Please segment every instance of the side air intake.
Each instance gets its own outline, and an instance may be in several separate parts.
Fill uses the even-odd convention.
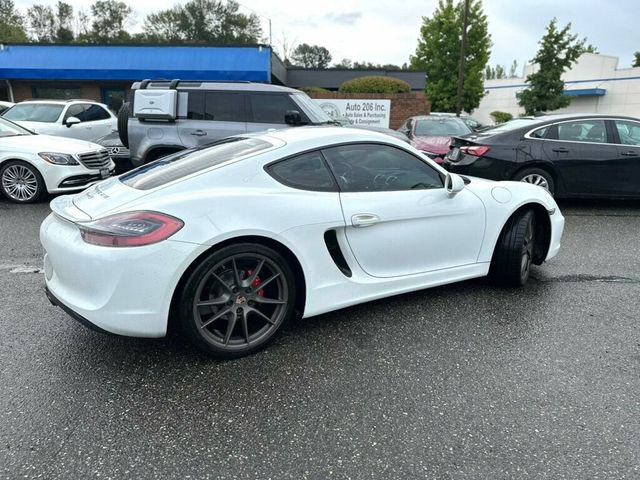
[[[352,272],[348,265],[340,247],[337,239],[337,235],[335,230],[327,230],[324,235],[324,240],[328,251],[335,264],[338,268],[345,276],[350,277],[352,276]]]

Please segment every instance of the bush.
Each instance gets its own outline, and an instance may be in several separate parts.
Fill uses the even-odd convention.
[[[412,91],[410,85],[406,82],[397,78],[382,76],[364,76],[347,81],[342,84],[339,89],[340,92],[349,93],[403,93]]]
[[[513,115],[511,113],[499,111],[494,111],[490,113],[490,115],[494,120],[497,123],[504,123],[513,119]]]
[[[309,87],[304,87],[299,90],[301,90],[306,93],[309,94],[330,93],[331,91],[327,89],[320,87],[315,86],[311,86]]]

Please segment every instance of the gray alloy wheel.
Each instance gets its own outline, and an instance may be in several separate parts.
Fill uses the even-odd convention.
[[[42,195],[44,188],[44,183],[42,178],[38,171],[32,166],[24,162],[13,161],[3,165],[0,169],[0,187],[3,193],[8,199],[18,203],[30,203],[35,201]]]
[[[528,168],[519,172],[514,176],[513,180],[524,182],[541,187],[548,191],[552,196],[555,195],[555,185],[553,176],[547,171],[541,168]]]
[[[523,182],[528,183],[539,186],[549,191],[549,186],[548,182],[544,176],[537,174],[528,174],[520,180]]]
[[[239,244],[224,248],[208,257],[194,272],[186,283],[180,306],[180,321],[184,331],[196,345],[208,353],[221,358],[233,358],[250,354],[264,347],[273,337],[293,312],[295,292],[294,277],[284,258],[275,251],[261,245]]]

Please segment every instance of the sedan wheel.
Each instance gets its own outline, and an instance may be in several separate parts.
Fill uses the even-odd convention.
[[[541,187],[548,191],[551,195],[555,195],[555,187],[553,178],[547,171],[537,168],[530,168],[518,173],[513,180],[520,181]]]
[[[264,347],[280,329],[293,311],[295,292],[294,279],[285,259],[277,252],[261,245],[242,244],[224,248],[208,257],[194,272],[187,281],[181,303],[181,314],[180,319],[183,329],[193,342],[208,353],[224,358],[234,358],[252,353]]]
[[[9,199],[18,203],[29,203],[34,202],[39,199],[44,190],[44,183],[42,178],[38,171],[32,166],[24,162],[13,161],[6,164],[0,169],[0,187],[4,195]]]

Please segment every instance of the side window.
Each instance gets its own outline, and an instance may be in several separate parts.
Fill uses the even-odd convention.
[[[576,142],[607,143],[607,138],[605,124],[604,120],[595,120],[580,120],[569,122],[565,122],[557,124],[558,140],[572,141]]]
[[[285,124],[284,118],[287,110],[296,110],[300,111],[300,108],[290,99],[288,95],[278,94],[250,94],[250,102],[253,115],[253,122],[260,123],[268,123]]]
[[[529,135],[532,138],[544,139],[546,137],[547,133],[549,130],[549,126],[545,126],[534,131]]]
[[[615,123],[621,144],[629,145],[640,146],[640,123],[630,121],[616,120]]]
[[[205,95],[205,99],[204,120],[244,122],[244,108],[241,95],[236,93],[208,92]]]
[[[321,153],[317,151],[296,156],[276,163],[269,166],[267,170],[275,179],[284,184],[292,187],[305,190],[328,191],[337,191],[335,182],[325,163]]]
[[[410,190],[424,189],[443,188],[444,184],[443,179],[439,172],[426,163],[400,148],[376,144],[357,144],[329,148],[322,151],[339,183],[341,190],[351,192],[366,192]]]
[[[77,117],[83,122],[88,122],[108,119],[111,117],[106,110],[102,107],[98,105],[92,104],[84,104],[85,110]]]
[[[205,101],[205,97],[204,92],[190,91],[188,92],[187,113],[187,118],[195,120],[204,120]]]
[[[65,114],[63,119],[63,123],[70,117],[75,117],[81,120],[82,122],[82,115],[84,111],[84,106],[81,104],[75,104],[70,106],[69,106]]]

